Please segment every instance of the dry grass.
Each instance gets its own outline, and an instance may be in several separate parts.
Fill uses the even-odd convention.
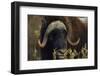
[[[54,50],[53,54],[53,58],[56,59],[75,59],[84,58],[88,58],[88,50],[86,48],[82,48],[80,52],[77,52],[74,48],[73,51],[70,47],[69,49],[60,50],[60,52],[56,52],[56,50]],[[62,54],[61,52],[62,50]]]

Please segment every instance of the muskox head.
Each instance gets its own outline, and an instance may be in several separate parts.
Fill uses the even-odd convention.
[[[53,48],[59,49],[60,48],[64,48],[65,46],[65,39],[67,32],[67,30],[64,23],[58,20],[58,21],[51,22],[48,26],[48,28],[47,28],[43,38],[43,40],[41,43],[40,40],[38,42],[39,44],[42,48],[46,46],[48,40],[51,44],[52,46],[53,44]]]
[[[45,55],[48,60],[49,58],[47,57],[53,56],[49,53],[52,53],[53,50],[56,49],[59,51],[59,49],[61,50],[67,48],[74,48],[80,50],[81,47],[82,49],[82,47],[86,42],[87,38],[86,40],[87,36],[86,38],[87,34],[86,36],[87,29],[86,31],[86,25],[80,20],[78,19],[80,18],[72,17],[66,17],[50,16],[47,16],[43,17],[43,22],[41,30],[40,39],[38,41],[39,46],[40,46],[43,51],[44,56],[43,54],[44,57]]]

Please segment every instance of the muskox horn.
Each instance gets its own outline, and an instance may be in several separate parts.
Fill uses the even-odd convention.
[[[79,41],[80,43],[80,38],[77,39],[77,41],[73,42],[71,40],[67,35],[67,41],[73,46],[78,45]]]
[[[67,39],[68,43],[72,45],[73,46],[78,45],[79,41],[80,43],[80,38],[78,38],[75,42],[71,41],[73,33],[72,32],[72,23],[70,22],[67,23],[68,28],[68,32]]]
[[[44,37],[42,43],[41,43],[39,38],[38,42],[39,46],[43,48],[46,44],[47,40],[47,36],[44,35]]]
[[[47,42],[48,36],[48,35],[50,32],[56,28],[58,29],[62,29],[66,30],[66,28],[63,22],[59,21],[55,21],[53,22],[50,24],[49,24],[47,29],[44,35],[42,43],[41,43],[39,39],[38,42],[39,46],[43,48],[43,46],[44,48]]]

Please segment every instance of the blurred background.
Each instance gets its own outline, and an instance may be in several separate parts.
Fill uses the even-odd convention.
[[[38,16],[28,15],[28,60],[37,60],[41,59],[40,56],[41,58],[40,54],[41,55],[39,48],[37,45],[37,41],[40,35],[41,23],[41,16]]]

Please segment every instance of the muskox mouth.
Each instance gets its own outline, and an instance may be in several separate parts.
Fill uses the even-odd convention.
[[[54,53],[53,51],[53,55],[54,59],[66,59],[66,57],[69,53],[70,55],[72,51],[71,49],[69,52],[68,54],[68,50],[64,48],[65,49],[53,49]]]

